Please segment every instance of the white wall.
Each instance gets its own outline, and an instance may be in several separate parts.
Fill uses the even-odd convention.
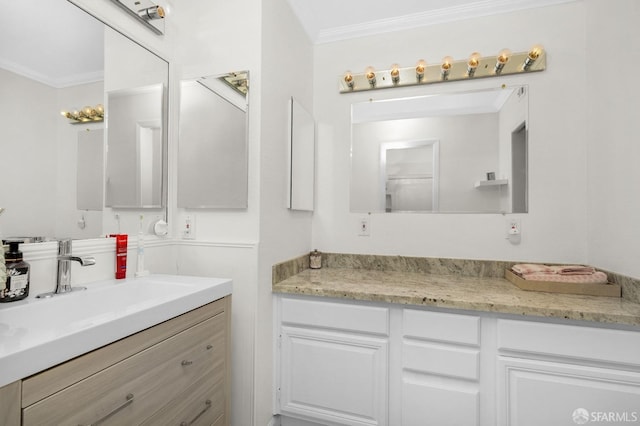
[[[311,212],[287,210],[287,164],[289,99],[292,95],[307,111],[312,112],[313,100],[312,85],[314,73],[312,45],[297,21],[285,0],[263,0],[261,45],[262,73],[261,87],[262,97],[260,106],[262,115],[260,158],[260,235],[257,313],[256,322],[256,413],[255,424],[262,426],[268,423],[272,415],[273,375],[273,352],[271,273],[272,264],[298,256],[311,249]]]
[[[640,39],[640,3],[634,0],[619,0],[615,2],[600,0],[587,0],[587,26],[592,30],[587,32],[587,48],[591,60],[596,54],[599,59],[588,62],[587,71],[587,83],[588,105],[587,109],[588,177],[589,198],[588,209],[588,261],[596,266],[640,279],[640,260],[638,244],[640,240],[640,161],[640,145],[638,141],[638,112],[640,108],[640,90],[637,80],[637,70],[640,66],[640,51],[637,44]],[[608,58],[614,58],[615,67]]]
[[[464,258],[567,262],[585,262],[587,258],[586,211],[587,202],[586,173],[586,76],[582,65],[585,61],[585,6],[581,1],[557,6],[526,10],[498,16],[469,19],[461,22],[319,45],[315,48],[314,111],[319,124],[318,159],[318,205],[313,224],[313,246],[323,251]],[[530,208],[528,214],[516,215],[522,222],[522,244],[513,245],[505,239],[507,218],[498,214],[409,214],[405,215],[371,214],[370,220],[371,237],[357,237],[360,214],[349,213],[350,104],[369,100],[497,87],[502,84],[511,85],[529,84],[530,148]],[[415,88],[400,88],[361,93],[339,94],[337,79],[348,69],[356,73],[370,65],[378,69],[388,69],[393,62],[409,67],[422,57],[433,64],[448,54],[461,60],[474,51],[493,55],[506,46],[515,51],[525,51],[539,42],[547,49],[548,68],[545,72],[473,81],[453,82]]]
[[[55,160],[57,147],[56,132],[56,124],[63,121],[58,111],[56,101],[57,93],[56,89],[5,70],[0,68],[0,92],[4,102],[0,102],[0,144],[2,151],[2,177],[0,181],[0,206],[7,209],[3,214],[0,223],[0,237],[53,236],[55,231],[55,208],[43,209],[42,206],[55,206],[57,164]],[[33,157],[32,152],[38,152],[42,155]]]
[[[181,237],[181,223],[187,213],[195,218],[195,241],[178,240],[149,255],[146,264],[151,272],[169,272],[192,275],[231,277],[234,282],[232,313],[232,425],[254,425],[254,370],[257,276],[257,243],[259,225],[260,117],[261,81],[260,58],[261,4],[260,0],[236,0],[232,2],[220,0],[167,1],[163,4],[167,11],[164,36],[155,35],[110,2],[97,2],[90,0],[71,0],[121,31],[170,62],[169,124],[169,220],[172,236]],[[225,211],[176,209],[176,174],[178,141],[180,80],[225,73],[237,70],[249,70],[251,83],[249,99],[249,209]]]

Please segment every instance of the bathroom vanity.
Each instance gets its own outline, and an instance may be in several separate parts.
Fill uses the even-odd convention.
[[[502,278],[343,268],[326,268],[319,270],[304,270],[273,284],[276,318],[276,412],[281,414],[284,426],[303,420],[316,424],[347,425],[508,425],[573,424],[572,416],[584,414],[580,409],[586,410],[591,419],[612,413],[619,418],[640,418],[640,304],[618,298],[550,294],[521,291]]]
[[[0,425],[115,424],[179,424],[228,425],[230,402],[230,334],[231,281],[189,277],[151,276],[143,279],[137,285],[136,280],[126,280],[122,283],[107,282],[98,284],[75,300],[76,294],[18,306],[13,311],[41,308],[46,309],[44,303],[60,301],[60,305],[92,297],[91,292],[101,297],[124,288],[138,304],[121,301],[122,308],[93,316],[83,313],[84,322],[71,322],[72,326],[53,333],[35,332],[36,325],[24,332],[26,336],[31,331],[39,335],[40,344],[22,345],[17,359],[29,360],[32,346],[49,365],[32,374],[18,372],[22,377],[13,381],[0,387]],[[155,285],[169,296],[154,298],[151,294],[143,303],[144,293]],[[0,353],[4,366],[13,365],[8,343]],[[76,343],[72,335],[82,335],[84,330],[97,337],[84,339],[85,347]],[[62,355],[58,340],[66,341],[65,346],[74,348],[75,353]],[[0,310],[0,324],[9,317]],[[57,362],[59,356],[68,357],[64,362]],[[10,324],[6,330],[20,331]],[[3,342],[11,342],[10,337],[3,336]],[[114,331],[125,335],[113,338]],[[131,327],[142,328],[130,334]],[[20,347],[19,338],[13,347]],[[103,345],[100,339],[111,340]],[[107,306],[110,300],[102,298]],[[172,289],[180,293],[172,295]]]

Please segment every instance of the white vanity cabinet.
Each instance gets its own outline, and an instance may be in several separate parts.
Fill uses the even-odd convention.
[[[229,425],[229,403],[230,297],[225,297],[202,307],[22,380],[22,425],[80,425],[99,424],[108,425],[141,424],[159,425],[166,424]]]
[[[313,420],[344,425],[364,425],[387,426],[388,353],[389,315],[388,308],[284,297],[278,299],[280,321],[277,328],[279,345],[279,383],[276,393],[280,413],[302,419]]]
[[[631,331],[498,319],[497,324],[498,347],[497,394],[498,425],[528,426],[595,423],[622,424],[640,422],[640,333]]]
[[[345,301],[309,296],[277,295],[276,300],[277,366],[276,413],[282,414],[282,426],[307,425],[506,426],[574,425],[585,415],[592,424],[640,424],[640,332],[634,329],[622,330],[613,326],[564,322],[483,312],[459,311],[360,301]]]

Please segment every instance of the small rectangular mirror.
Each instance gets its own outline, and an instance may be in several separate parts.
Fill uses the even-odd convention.
[[[187,208],[241,209],[248,207],[248,153],[247,146],[248,106],[247,102],[248,72],[244,71],[220,76],[205,77],[195,80],[181,81],[178,166],[178,207]]]
[[[288,208],[294,210],[313,211],[314,207],[315,150],[315,123],[311,114],[297,101],[292,96],[289,106],[289,152],[288,195]]]

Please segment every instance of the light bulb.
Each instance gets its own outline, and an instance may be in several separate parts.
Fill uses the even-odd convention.
[[[467,63],[467,73],[469,77],[473,77],[478,66],[480,61],[480,54],[477,52],[473,52],[470,56]]]
[[[165,17],[165,12],[162,6],[154,6],[139,10],[138,14],[142,19],[147,20],[154,20],[161,19]]]
[[[509,60],[511,56],[511,52],[509,49],[505,48],[506,49],[502,49],[498,55],[494,69],[494,70],[496,74],[500,74],[502,71],[505,65]]]
[[[426,67],[426,63],[423,59],[419,60],[416,66],[416,77],[418,81],[422,81],[424,77],[424,75]]]
[[[370,86],[374,87],[376,83],[376,76],[373,67],[368,67],[365,74],[366,77],[369,82]]]
[[[392,81],[395,85],[396,84],[399,82],[400,78],[400,72],[398,64],[393,64],[391,67],[390,75],[391,75]]]
[[[344,77],[344,81],[349,88],[353,90],[354,84],[353,76],[350,71],[346,71]]]
[[[527,56],[523,65],[524,70],[528,70],[544,51],[543,47],[540,45],[534,45],[529,51]]]
[[[451,56],[447,56],[443,58],[441,66],[441,75],[443,80],[447,80],[453,65],[453,59]]]

